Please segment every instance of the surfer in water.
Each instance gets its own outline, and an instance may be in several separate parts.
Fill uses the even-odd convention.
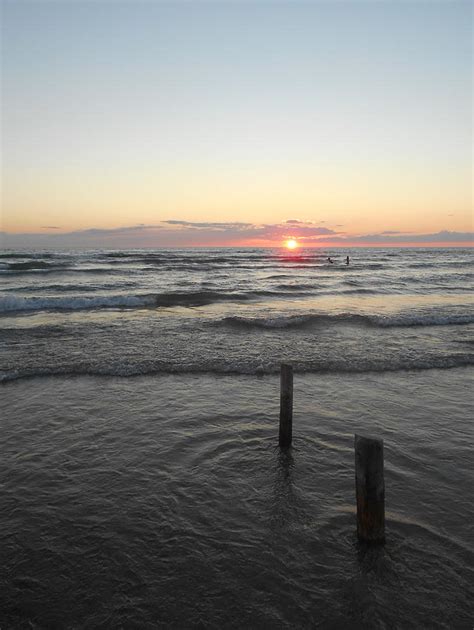
[[[332,257],[328,257],[327,259],[329,263],[333,264],[334,261],[330,258]]]
[[[349,256],[347,256],[346,259],[346,265],[349,265]]]

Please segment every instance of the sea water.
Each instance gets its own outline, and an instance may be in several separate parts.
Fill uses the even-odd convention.
[[[472,332],[474,320],[472,292],[473,262],[471,250],[453,249],[357,250],[346,252],[246,250],[206,249],[161,251],[3,252],[0,258],[0,332],[3,351],[0,377],[5,380],[42,375],[129,375],[166,373],[241,374],[270,374],[278,371],[281,360],[291,361],[297,373],[383,372],[404,369],[451,368],[473,364]],[[345,264],[345,255],[350,254],[350,265]]]
[[[2,395],[2,456],[0,460],[0,535],[1,539],[0,628],[180,627],[363,628],[471,628],[473,621],[474,547],[472,385],[473,365],[472,253],[464,249],[358,249],[353,251],[198,249],[64,252],[2,251],[0,258],[0,319]],[[354,432],[383,437],[385,448],[387,543],[383,548],[364,548],[355,538],[353,440]],[[280,362],[292,362],[295,372],[294,445],[287,454],[277,448]]]

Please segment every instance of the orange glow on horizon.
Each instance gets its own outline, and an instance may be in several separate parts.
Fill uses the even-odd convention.
[[[298,247],[298,242],[294,239],[290,239],[286,241],[285,245],[288,249],[293,250]]]

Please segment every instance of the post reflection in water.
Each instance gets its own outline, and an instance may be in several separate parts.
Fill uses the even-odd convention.
[[[293,477],[295,465],[293,454],[291,449],[282,449],[278,448],[276,451],[275,464],[275,474],[273,486],[273,494],[271,512],[272,516],[271,521],[273,530],[287,529],[296,520],[300,501],[293,485]]]

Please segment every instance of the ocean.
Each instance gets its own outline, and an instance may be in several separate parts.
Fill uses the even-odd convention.
[[[2,555],[0,578],[0,628],[470,628],[474,625],[474,545],[473,366],[474,362],[473,261],[472,249],[274,249],[195,249],[179,250],[5,251],[0,252],[0,374],[2,398],[2,456],[0,460],[0,531]],[[360,546],[355,536],[354,441],[355,432],[384,438],[387,526],[384,547]],[[289,453],[278,449],[279,369],[283,361],[294,365],[294,440]]]

